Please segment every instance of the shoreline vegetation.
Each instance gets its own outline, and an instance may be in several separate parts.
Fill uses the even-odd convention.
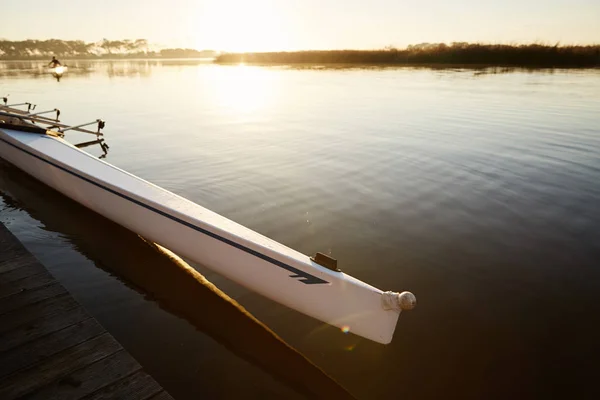
[[[403,49],[392,47],[376,50],[314,50],[283,52],[222,53],[214,50],[199,50],[187,48],[175,48],[159,49],[144,39],[111,41],[106,39],[96,42],[70,41],[52,39],[48,40],[30,40],[18,41],[0,40],[0,60],[49,60],[53,55],[58,58],[75,60],[195,58],[214,59],[215,63],[226,64],[289,65],[327,64],[332,65],[446,66],[552,68],[591,68],[600,67],[600,44],[590,45],[550,45],[537,43],[514,45],[455,42],[451,44],[437,43],[425,43],[409,46]]]
[[[118,40],[112,41],[105,39],[101,41],[87,43],[80,40],[68,40],[51,39],[47,40],[30,40],[18,41],[0,40],[0,61],[48,60],[55,55],[59,60],[64,59],[117,59],[122,58],[126,59],[137,58],[149,59],[158,58],[215,58],[219,53],[212,50],[199,50],[187,48],[175,48],[159,49],[148,43],[147,39],[125,40]]]
[[[425,43],[401,49],[391,47],[381,50],[333,50],[281,52],[239,53],[226,53],[218,55],[215,59],[215,63],[228,64],[238,63],[253,64],[361,64],[384,65],[440,65],[528,67],[537,68],[587,68],[600,67],[600,45],[576,46],[553,46],[537,44],[517,45],[506,45],[455,43],[450,45]]]

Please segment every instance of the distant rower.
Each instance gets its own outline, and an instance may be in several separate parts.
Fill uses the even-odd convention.
[[[57,60],[55,56],[53,56],[51,62],[49,64],[50,67],[55,68],[58,66],[61,66],[61,63]]]

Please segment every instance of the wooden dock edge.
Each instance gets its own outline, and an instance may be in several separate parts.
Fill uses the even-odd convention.
[[[33,399],[113,399],[164,400],[172,398],[140,365],[71,295],[4,225],[0,222],[0,398],[5,400],[22,398]]]

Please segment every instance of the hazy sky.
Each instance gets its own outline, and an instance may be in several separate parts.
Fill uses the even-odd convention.
[[[506,43],[539,41],[552,43],[585,44],[600,42],[600,0],[335,0],[48,0],[2,0],[0,38],[13,40],[58,38],[97,41],[103,39],[145,38],[158,45],[224,50],[277,50],[355,48],[381,48],[388,45],[403,46],[425,42],[450,42],[457,41]]]

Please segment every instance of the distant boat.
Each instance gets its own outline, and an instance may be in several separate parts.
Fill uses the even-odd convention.
[[[383,344],[390,343],[401,311],[412,309],[417,302],[411,292],[384,292],[340,271],[337,267],[337,261],[321,253],[309,257],[283,245],[205,208],[103,161],[79,149],[94,142],[85,143],[74,146],[63,139],[65,130],[77,130],[95,135],[99,145],[106,146],[100,136],[105,123],[101,120],[69,127],[58,122],[58,109],[31,113],[35,106],[29,103],[21,103],[28,106],[28,112],[0,105],[0,157],[32,176],[77,202],[138,234],[167,248],[185,258],[203,265],[224,276],[272,300],[341,329]],[[97,131],[82,129],[82,126],[97,124]],[[47,118],[40,115],[55,112],[56,119]]]

